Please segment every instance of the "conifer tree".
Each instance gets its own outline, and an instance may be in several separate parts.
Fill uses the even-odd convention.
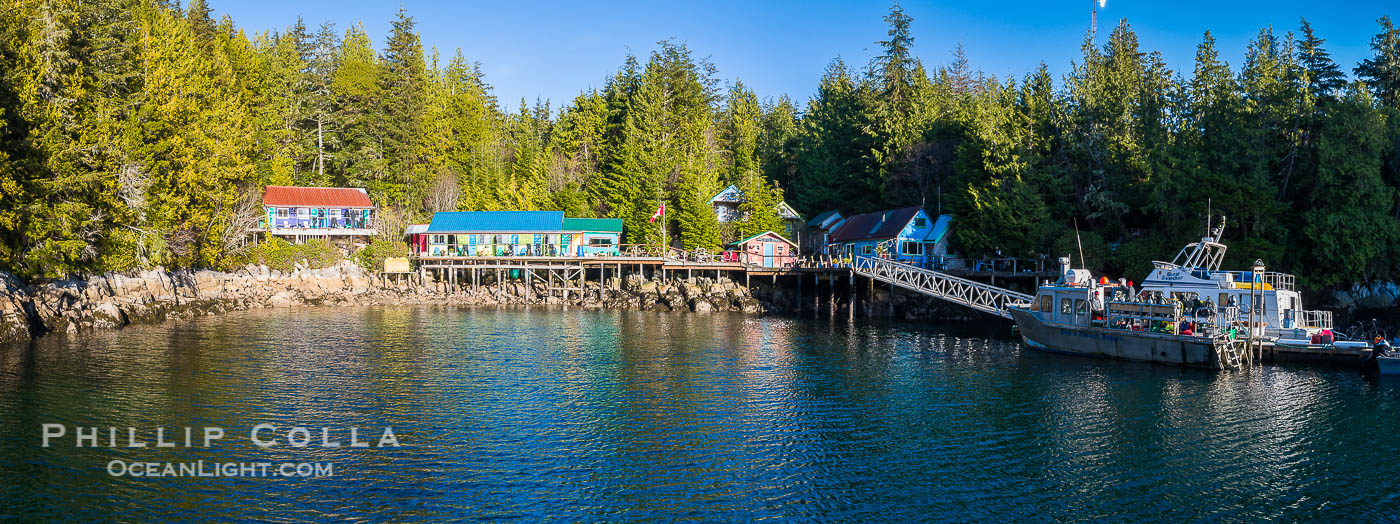
[[[387,172],[381,174],[376,185],[386,202],[402,203],[410,201],[413,188],[422,186],[428,175],[420,169],[421,160],[420,141],[423,130],[422,119],[425,107],[426,67],[419,35],[414,30],[415,22],[401,6],[392,24],[385,50],[382,55],[377,118]]]
[[[377,179],[387,168],[381,144],[377,119],[380,94],[380,67],[368,36],[360,24],[347,28],[336,62],[331,86],[337,111],[335,118],[339,123],[341,147],[335,154],[328,170],[334,173],[336,185],[372,188],[375,199],[384,199],[384,194],[379,191],[381,185]]]
[[[1372,38],[1370,46],[1373,52],[1373,56],[1362,61],[1354,70],[1358,79],[1364,81],[1375,97],[1381,104],[1391,108],[1400,107],[1400,29],[1393,25],[1389,16],[1382,16],[1378,21],[1382,31]]]

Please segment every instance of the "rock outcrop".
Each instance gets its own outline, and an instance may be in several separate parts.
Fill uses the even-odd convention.
[[[27,286],[11,275],[0,273],[0,342],[19,341],[47,333],[74,333],[88,330],[117,328],[132,323],[158,322],[246,309],[292,307],[306,305],[394,305],[417,304],[458,305],[571,305],[580,307],[693,312],[736,311],[761,314],[765,309],[743,286],[726,279],[701,278],[659,281],[632,275],[621,281],[613,277],[600,290],[598,281],[572,282],[566,286],[574,289],[566,299],[561,291],[550,292],[543,281],[528,287],[518,279],[471,289],[470,285],[453,287],[439,281],[415,284],[403,279],[384,279],[348,262],[326,268],[299,268],[285,272],[251,265],[233,272],[197,271],[167,271],[160,268],[129,274],[106,274],[84,279],[70,279]]]

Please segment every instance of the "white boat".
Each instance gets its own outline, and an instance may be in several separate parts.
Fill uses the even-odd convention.
[[[1055,283],[1045,282],[1030,303],[1007,307],[1028,346],[1047,351],[1165,363],[1230,368],[1242,367],[1268,353],[1271,357],[1340,359],[1354,361],[1371,353],[1370,342],[1342,340],[1333,330],[1331,312],[1303,310],[1301,295],[1295,288],[1293,275],[1264,271],[1261,262],[1252,271],[1226,271],[1219,269],[1227,247],[1216,240],[1224,229],[1224,221],[1204,238],[1183,248],[1172,262],[1157,262],[1139,291],[1123,282],[1095,281],[1086,269],[1070,269],[1069,258],[1060,258],[1060,277]]]

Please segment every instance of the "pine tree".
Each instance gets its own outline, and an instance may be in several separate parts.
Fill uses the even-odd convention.
[[[757,150],[761,172],[776,184],[791,187],[797,178],[797,163],[800,134],[799,111],[787,95],[783,95],[775,102],[769,100],[764,104]]]
[[[1329,113],[1323,122],[1319,139],[1318,181],[1306,204],[1303,220],[1303,237],[1309,240],[1308,273],[1302,276],[1314,285],[1338,285],[1366,276],[1395,235],[1396,223],[1388,214],[1395,204],[1394,190],[1385,186],[1380,173],[1382,152],[1385,147],[1385,127],[1379,113],[1372,109],[1374,103],[1369,94],[1357,86],[1337,103],[1329,106]]]
[[[744,177],[752,173],[758,173],[760,168],[757,150],[761,126],[762,110],[754,93],[737,80],[729,93],[724,118],[723,138],[729,147],[730,166],[722,183],[737,183]]]
[[[1388,107],[1400,107],[1400,28],[1395,27],[1388,16],[1382,16],[1378,21],[1382,31],[1372,38],[1370,46],[1374,54],[1372,58],[1364,59],[1354,70],[1357,78],[1363,80],[1379,102]]]
[[[1299,43],[1297,59],[1306,71],[1309,90],[1319,101],[1332,98],[1346,85],[1345,76],[1326,50],[1322,47],[1326,40],[1317,36],[1311,26],[1306,19],[1300,19],[1300,30],[1304,39]]]
[[[336,109],[333,119],[339,122],[341,146],[327,162],[336,185],[370,188],[378,201],[383,201],[384,195],[379,192],[378,178],[387,168],[384,158],[377,121],[378,101],[380,97],[380,67],[367,35],[362,26],[356,25],[347,29],[338,54],[331,85]]]
[[[422,118],[425,108],[426,69],[420,37],[414,31],[415,23],[402,6],[391,26],[390,35],[381,59],[381,73],[378,77],[379,87],[378,127],[387,171],[377,181],[376,188],[385,202],[404,203],[411,201],[414,189],[424,187],[427,174],[420,170],[421,159],[420,142],[423,130]]]

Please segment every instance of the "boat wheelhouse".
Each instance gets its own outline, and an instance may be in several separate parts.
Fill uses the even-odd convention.
[[[1227,247],[1217,240],[1224,227],[1224,221],[1207,236],[1185,246],[1171,262],[1155,261],[1153,270],[1141,284],[1142,290],[1161,292],[1182,301],[1201,301],[1220,309],[1236,305],[1246,317],[1253,315],[1263,330],[1263,336],[1270,338],[1288,337],[1307,338],[1320,331],[1333,329],[1331,311],[1305,310],[1293,275],[1279,272],[1263,271],[1262,262],[1256,264],[1258,270],[1230,271],[1220,269]]]

